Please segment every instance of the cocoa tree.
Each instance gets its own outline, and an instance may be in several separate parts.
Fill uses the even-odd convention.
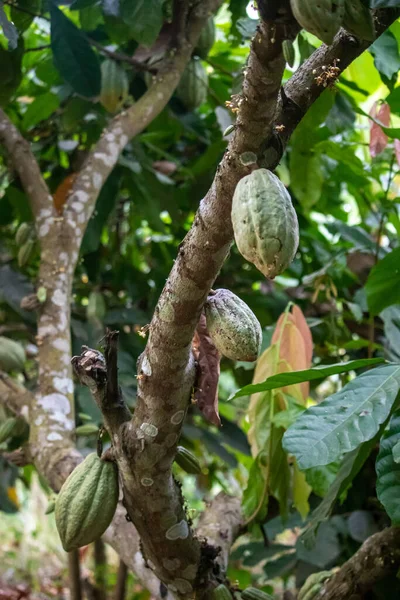
[[[386,400],[385,409],[354,441],[334,445],[333,436],[320,439],[308,423],[319,418],[316,430],[330,428],[316,409],[279,428],[271,426],[270,438],[279,448],[282,471],[271,469],[276,458],[261,445],[256,417],[249,436],[254,458],[244,499],[219,493],[206,508],[194,528],[172,468],[193,393],[206,418],[219,424],[216,402],[220,357],[204,325],[203,308],[232,246],[231,206],[237,183],[256,168],[274,170],[281,161],[292,135],[300,131],[308,116],[319,118],[313,109],[337,83],[345,69],[368,48],[372,41],[340,27],[342,18],[337,22],[331,39],[316,48],[309,44],[309,55],[288,78],[285,68],[291,45],[310,18],[303,20],[301,2],[293,2],[296,21],[289,2],[258,2],[259,22],[241,17],[241,29],[254,27],[243,66],[241,90],[226,102],[234,118],[228,144],[216,168],[214,176],[181,243],[149,324],[141,332],[148,337],[138,359],[136,399],[133,415],[124,400],[118,376],[118,333],[106,332],[103,352],[85,345],[74,358],[71,345],[71,306],[82,247],[103,191],[107,194],[121,165],[134,173],[132,146],[136,137],[152,128],[170,103],[182,102],[190,113],[204,102],[205,70],[194,57],[200,37],[222,5],[220,1],[154,3],[153,10],[139,5],[74,1],[67,11],[53,4],[19,2],[0,7],[8,49],[2,49],[10,62],[12,77],[0,110],[0,132],[6,182],[14,181],[29,201],[34,229],[20,234],[19,262],[22,267],[28,262],[35,235],[39,245],[38,268],[29,274],[35,285],[18,308],[37,312],[37,378],[33,387],[6,375],[0,379],[2,401],[10,413],[29,422],[29,436],[20,449],[5,455],[10,462],[32,464],[56,493],[83,458],[75,445],[74,380],[89,389],[111,443],[103,458],[117,464],[122,498],[104,538],[154,596],[207,597],[221,584],[231,586],[226,574],[231,546],[241,532],[254,531],[279,509],[286,514],[288,493],[278,491],[295,456],[296,493],[304,496],[295,504],[300,513],[308,499],[303,471],[343,460],[335,479],[315,513],[308,533],[311,538],[367,459],[393,413],[399,384],[398,366],[384,366],[364,373],[360,385],[374,386],[366,377],[378,378]],[[320,597],[332,597],[340,583],[343,599],[370,589],[376,581],[392,574],[398,561],[399,534],[393,527],[373,536],[336,574],[330,573]],[[52,145],[59,118],[71,118],[68,108],[73,101],[78,115],[87,118],[98,98],[114,115],[102,113],[93,129],[79,130],[65,170],[66,143],[59,142],[59,164],[48,169],[46,136]],[[32,66],[28,57],[37,53],[54,62],[56,75],[50,86],[61,85],[56,105],[52,105],[54,92],[48,91],[22,111],[20,105]],[[266,382],[273,374],[260,362],[255,373],[255,388],[238,390],[236,397],[252,394],[253,410],[257,412],[255,393],[307,382],[320,376],[306,363],[299,378]],[[305,319],[293,311],[278,325],[271,343],[278,343],[290,322],[301,332],[305,358],[312,347]],[[368,17],[377,37],[396,21],[400,8],[378,6]],[[380,358],[371,359],[375,341],[372,335],[368,345],[369,357],[347,367],[337,364],[326,376],[380,363]],[[397,137],[381,112],[373,117],[379,135]],[[155,171],[167,178],[174,169],[167,152]],[[112,252],[121,252],[124,202]],[[315,153],[314,139],[308,141],[303,130],[299,154]],[[98,340],[105,333],[101,324],[98,330],[99,306],[91,311]],[[205,61],[222,75],[225,67],[217,55]],[[316,292],[330,281],[325,272],[315,276]],[[359,571],[366,555],[372,562],[369,578]],[[384,221],[378,231],[374,257],[378,261]],[[127,68],[133,71],[133,97],[128,96]],[[292,178],[292,192],[300,199],[302,186]],[[125,171],[122,198],[131,192]],[[241,3],[230,3],[234,22]],[[389,547],[391,559],[383,567],[380,561]],[[337,160],[334,148],[326,146],[326,153]],[[360,415],[370,417],[369,409],[360,407]],[[128,30],[115,34],[116,23]],[[324,36],[315,24],[309,31]],[[306,431],[306,449],[299,441]],[[118,40],[116,51],[106,44]],[[379,311],[369,305],[372,319]],[[214,91],[213,102],[222,104]],[[333,414],[340,409],[331,401]],[[103,302],[93,294],[92,303]],[[28,61],[21,71],[22,56]]]

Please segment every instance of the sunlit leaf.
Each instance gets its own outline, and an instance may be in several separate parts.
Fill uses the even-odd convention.
[[[321,379],[333,375],[347,372],[361,368],[372,366],[382,363],[385,360],[381,358],[374,358],[372,359],[361,359],[328,365],[318,365],[309,369],[295,372],[290,372],[282,373],[268,377],[264,382],[245,386],[239,390],[230,398],[231,400],[242,396],[245,396],[296,384],[306,381],[311,381]]]
[[[286,451],[295,456],[301,469],[307,469],[315,466],[330,464],[355,449],[361,444],[373,438],[390,413],[400,387],[400,365],[387,365],[366,372],[350,382],[344,388],[321,403],[306,410],[292,426],[286,432],[283,441],[283,445]]]

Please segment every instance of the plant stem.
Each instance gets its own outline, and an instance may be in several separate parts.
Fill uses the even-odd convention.
[[[69,574],[70,596],[70,600],[83,600],[81,582],[80,565],[79,550],[74,550],[68,553],[68,566]]]
[[[94,542],[94,555],[95,569],[94,573],[96,594],[96,600],[106,600],[106,560],[105,545],[101,538]]]
[[[124,562],[120,560],[118,569],[116,586],[115,589],[114,600],[124,600],[126,591],[126,584],[128,571],[127,567]]]

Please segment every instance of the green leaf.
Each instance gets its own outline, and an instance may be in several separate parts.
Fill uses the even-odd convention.
[[[137,0],[133,2],[130,0],[120,0],[120,9],[123,20],[131,27],[131,32],[133,37],[137,42],[146,46],[151,46],[155,41],[161,29],[163,21],[163,14],[162,7],[165,0]]]
[[[101,75],[99,62],[97,58],[85,36],[52,2],[50,5],[51,27],[51,46],[53,54],[54,64],[62,76],[71,86],[77,93],[85,97],[93,98],[99,95],[101,84]]]
[[[31,24],[34,18],[34,14],[39,14],[41,6],[41,0],[17,0],[15,6],[11,6],[10,11],[11,20],[14,24],[18,30],[21,33],[27,30]],[[29,12],[24,12],[24,9],[28,11]]]
[[[312,488],[315,494],[323,498],[326,496],[337,475],[340,468],[340,462],[338,461],[333,463],[308,469],[305,472],[306,479],[308,483]]]
[[[301,469],[305,469],[334,462],[375,436],[380,426],[389,415],[400,386],[400,365],[387,365],[366,372],[349,383],[340,391],[326,399],[321,403],[306,410],[293,425],[286,432],[283,439],[283,446],[287,452],[295,456]]]
[[[375,66],[380,73],[386,84],[385,78],[390,82],[398,73],[400,69],[400,59],[397,41],[394,35],[389,31],[385,31],[369,48],[370,53],[373,55]]]
[[[234,395],[229,398],[231,400],[244,396],[250,395],[254,393],[275,389],[308,381],[311,381],[337,374],[344,373],[361,368],[377,365],[384,362],[384,358],[375,358],[371,359],[360,359],[329,365],[318,365],[309,369],[305,370],[296,371],[277,374],[267,378],[264,382],[256,384],[250,384],[238,390]]]
[[[99,4],[100,0],[76,0],[70,5],[70,10],[79,10]]]
[[[376,443],[378,435],[374,439],[361,445],[360,447],[346,455],[343,461],[339,471],[327,494],[312,514],[309,524],[300,537],[301,542],[306,548],[310,548],[315,544],[316,534],[321,523],[326,520],[331,513],[337,500],[347,489],[366,461]],[[379,434],[384,429],[385,423],[381,428]]]
[[[376,462],[377,483],[376,488],[378,498],[384,507],[393,524],[400,525],[400,464],[395,461],[394,456],[394,450],[400,443],[400,410],[397,410],[393,415],[390,421],[388,430],[384,434],[380,443],[380,447]],[[396,450],[396,456],[398,456],[398,450]]]
[[[262,521],[266,515],[268,497],[267,492],[267,471],[268,467],[266,466],[267,454],[265,451],[261,451],[254,460],[250,469],[247,486],[243,494],[242,507],[243,513],[246,519],[253,520],[257,517]]]
[[[7,17],[4,10],[3,4],[4,3],[0,2],[0,26],[2,30],[4,35],[8,41],[8,50],[16,50],[18,43],[18,32],[15,26]]]
[[[322,169],[321,156],[312,150],[306,152],[297,148],[293,148],[290,157],[290,165],[291,189],[299,202],[305,208],[309,208],[319,201],[324,181],[324,174]]]
[[[400,463],[400,439],[394,446],[392,452],[394,461],[396,464]]]
[[[50,117],[59,106],[60,102],[58,96],[50,92],[37,96],[37,97],[28,107],[23,117],[22,123],[23,129],[28,129],[36,125],[40,122]]]
[[[371,314],[375,315],[379,314],[382,310],[391,305],[400,303],[400,246],[388,254],[374,266],[368,277],[365,287],[367,298],[368,307]]]
[[[298,559],[310,564],[315,565],[321,569],[325,568],[336,560],[341,552],[341,545],[339,542],[338,530],[330,522],[326,522],[321,524],[321,525],[316,536],[315,545],[311,548],[307,548],[302,542],[301,537],[297,539],[296,550]]]
[[[393,305],[383,310],[379,316],[383,320],[385,337],[389,343],[389,349],[394,353],[400,358],[400,304],[396,305]]]
[[[106,223],[109,216],[115,205],[120,184],[120,178],[117,168],[111,173],[101,190],[96,203],[95,214],[89,221],[82,243],[81,250],[82,254],[94,252],[99,248],[101,235],[103,227]]]

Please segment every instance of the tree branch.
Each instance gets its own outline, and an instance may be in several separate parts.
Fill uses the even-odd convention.
[[[274,120],[275,124],[273,135],[266,139],[263,150],[264,155],[260,161],[263,166],[272,169],[276,167],[282,157],[286,145],[295,129],[307,111],[326,88],[326,83],[318,77],[327,72],[328,67],[338,68],[337,77],[364,51],[369,47],[370,43],[356,38],[341,28],[331,47],[323,44],[301,65],[289,80],[284,87]],[[383,9],[374,11],[375,28],[378,36],[384,32],[400,15],[400,8],[394,9]]]
[[[4,373],[0,371],[0,399],[1,403],[15,413],[15,414],[23,416],[28,422],[29,419],[29,408],[33,401],[33,394],[28,390],[19,384],[13,379]]]
[[[335,600],[339,598],[343,600],[355,600],[364,598],[366,593],[378,582],[390,575],[394,575],[398,571],[400,562],[400,527],[391,527],[369,537],[355,554],[333,575],[327,581],[314,600]]]
[[[18,174],[25,190],[30,200],[33,212],[36,218],[39,218],[41,211],[52,207],[52,197],[49,192],[46,182],[42,176],[37,162],[30,148],[29,144],[10,120],[4,111],[0,107],[0,142],[6,149],[9,155],[14,169]]]

